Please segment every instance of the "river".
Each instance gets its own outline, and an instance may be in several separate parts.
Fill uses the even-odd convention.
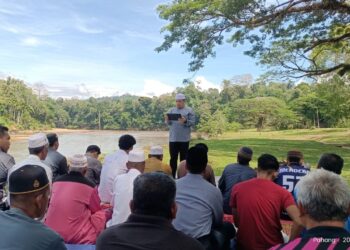
[[[61,153],[66,156],[70,156],[79,153],[84,153],[88,145],[95,144],[99,146],[103,154],[107,154],[114,151],[118,148],[118,138],[122,135],[127,133],[133,135],[137,142],[135,148],[143,149],[155,145],[159,145],[164,146],[168,144],[168,132],[160,131],[75,131],[77,132],[71,131],[67,132],[58,132],[60,146],[58,150]],[[9,152],[15,159],[18,162],[24,159],[28,156],[28,147],[27,140],[24,136],[19,139],[12,140]]]

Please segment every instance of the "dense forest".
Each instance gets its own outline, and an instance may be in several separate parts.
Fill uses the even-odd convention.
[[[173,93],[151,98],[126,95],[115,97],[80,99],[53,99],[47,96],[39,95],[30,88],[21,80],[10,78],[0,81],[0,123],[7,125],[14,129],[28,129],[49,128],[53,127],[64,128],[105,129],[123,130],[127,129],[144,130],[157,130],[166,129],[163,120],[164,115],[170,107],[174,106],[174,98],[175,92],[183,92],[187,97],[189,106],[193,108],[197,115],[197,123],[196,130],[212,136],[231,130],[237,130],[245,128],[268,129],[281,129],[324,127],[350,127],[350,86],[339,75],[332,78],[324,80],[317,83],[301,83],[297,85],[290,83],[265,83],[259,80],[254,83],[248,83],[242,82],[237,84],[235,80],[223,80],[221,91],[217,89],[202,90],[199,85],[192,82],[186,82]]]

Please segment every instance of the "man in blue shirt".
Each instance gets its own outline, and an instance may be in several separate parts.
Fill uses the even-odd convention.
[[[293,195],[294,195],[294,189],[296,185],[302,177],[311,171],[303,166],[303,162],[304,158],[302,152],[296,150],[292,150],[287,153],[287,164],[280,167],[278,176],[275,180],[275,184],[276,183],[281,186],[287,190]],[[291,220],[287,213],[286,212],[282,212],[281,219],[287,220]]]
[[[178,93],[175,98],[176,100],[176,107],[170,109],[165,116],[165,121],[169,128],[169,143],[170,161],[170,165],[172,169],[172,174],[174,178],[176,174],[178,157],[180,154],[180,161],[184,161],[189,147],[189,143],[191,135],[191,129],[195,124],[195,114],[192,109],[185,106],[186,98],[184,94]],[[179,117],[178,120],[173,120],[169,119],[168,114],[180,115],[180,119]]]
[[[220,179],[219,180],[219,184],[218,186],[222,194],[223,198],[223,208],[225,214],[231,214],[232,210],[229,204],[230,202],[231,192],[234,186],[239,183],[256,177],[257,175],[256,171],[252,168],[251,168],[249,164],[252,159],[253,153],[252,149],[248,147],[241,147],[237,154],[237,163],[227,165],[224,170]]]
[[[278,176],[275,180],[276,183],[281,186],[288,190],[292,195],[295,187],[301,177],[305,176],[310,170],[304,167],[303,164],[303,154],[299,151],[289,151],[287,154],[287,164],[280,167]]]
[[[220,191],[214,186],[208,182],[203,178],[202,173],[205,169],[208,161],[206,149],[196,146],[189,149],[186,161],[186,165],[189,172],[187,175],[182,178],[177,180],[176,184],[177,188],[176,195],[176,202],[178,206],[178,212],[173,224],[176,229],[192,237],[197,239],[208,249],[214,249],[219,250],[224,249],[228,249],[230,240],[235,235],[235,231],[233,225],[229,223],[223,223],[223,218],[222,197]],[[222,239],[218,244],[218,238]],[[219,237],[214,237],[214,235],[219,235]]]
[[[0,212],[0,233],[1,237],[0,244],[0,249],[33,250],[66,250],[63,240],[59,235],[40,222],[46,212],[49,200],[50,192],[50,184],[44,168],[40,166],[32,165],[24,165],[11,173],[9,177],[9,190],[11,202],[11,209],[4,212]]]

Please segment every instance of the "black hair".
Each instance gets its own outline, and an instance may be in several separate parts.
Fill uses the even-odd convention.
[[[272,171],[270,170],[277,171],[279,168],[279,163],[276,158],[272,155],[268,154],[262,154],[258,159],[258,169],[265,171]]]
[[[9,130],[8,127],[1,125],[0,126],[0,137],[1,137],[7,134]]]
[[[244,165],[249,165],[249,162],[252,160],[250,159],[249,159],[243,156],[239,155],[237,155],[237,160],[239,164]]]
[[[199,143],[195,144],[195,147],[201,147],[205,149],[208,154],[208,152],[209,150],[207,145],[204,143]]]
[[[56,133],[51,133],[47,134],[47,137],[49,144],[50,147],[54,146],[55,143],[58,142],[58,137]]]
[[[118,144],[120,149],[123,150],[130,150],[136,143],[136,142],[135,138],[131,135],[125,134],[126,135],[122,135],[119,139],[119,144]]]
[[[296,156],[288,156],[287,159],[290,163],[299,163],[301,160],[301,158]]]
[[[29,154],[37,155],[43,151],[45,147],[46,146],[40,146],[42,147],[33,148],[29,148]]]
[[[171,208],[175,201],[176,190],[176,186],[175,182],[172,178],[165,174],[160,172],[154,172],[152,173],[147,173],[139,175],[134,181],[133,198],[133,212],[137,214],[141,214],[164,217],[164,218],[171,219]]]
[[[99,156],[101,153],[100,147],[99,147],[96,145],[89,145],[86,150],[86,153],[92,153],[96,152]]]
[[[205,169],[207,165],[208,161],[207,152],[204,147],[199,147],[193,146],[195,147],[191,147],[188,151],[186,161],[188,171],[193,174],[198,174],[202,173]]]
[[[335,173],[340,175],[341,174],[344,163],[344,162],[343,158],[336,154],[332,153],[326,153],[322,155],[318,162],[318,167]]]

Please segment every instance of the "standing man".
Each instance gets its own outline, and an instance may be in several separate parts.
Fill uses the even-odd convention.
[[[177,166],[178,155],[180,154],[180,161],[185,160],[187,152],[188,151],[191,132],[191,128],[195,123],[195,114],[191,108],[185,106],[186,98],[184,94],[178,93],[175,98],[176,100],[176,107],[170,109],[165,117],[165,121],[169,127],[169,143],[170,161],[170,165],[172,169],[172,174],[174,178],[176,174]],[[171,114],[180,116],[174,120],[169,116]]]
[[[46,135],[49,143],[48,154],[44,162],[49,166],[51,167],[53,176],[53,180],[54,180],[58,177],[64,175],[68,173],[68,167],[66,157],[57,151],[59,147],[59,143],[57,134],[55,133],[50,133]]]

